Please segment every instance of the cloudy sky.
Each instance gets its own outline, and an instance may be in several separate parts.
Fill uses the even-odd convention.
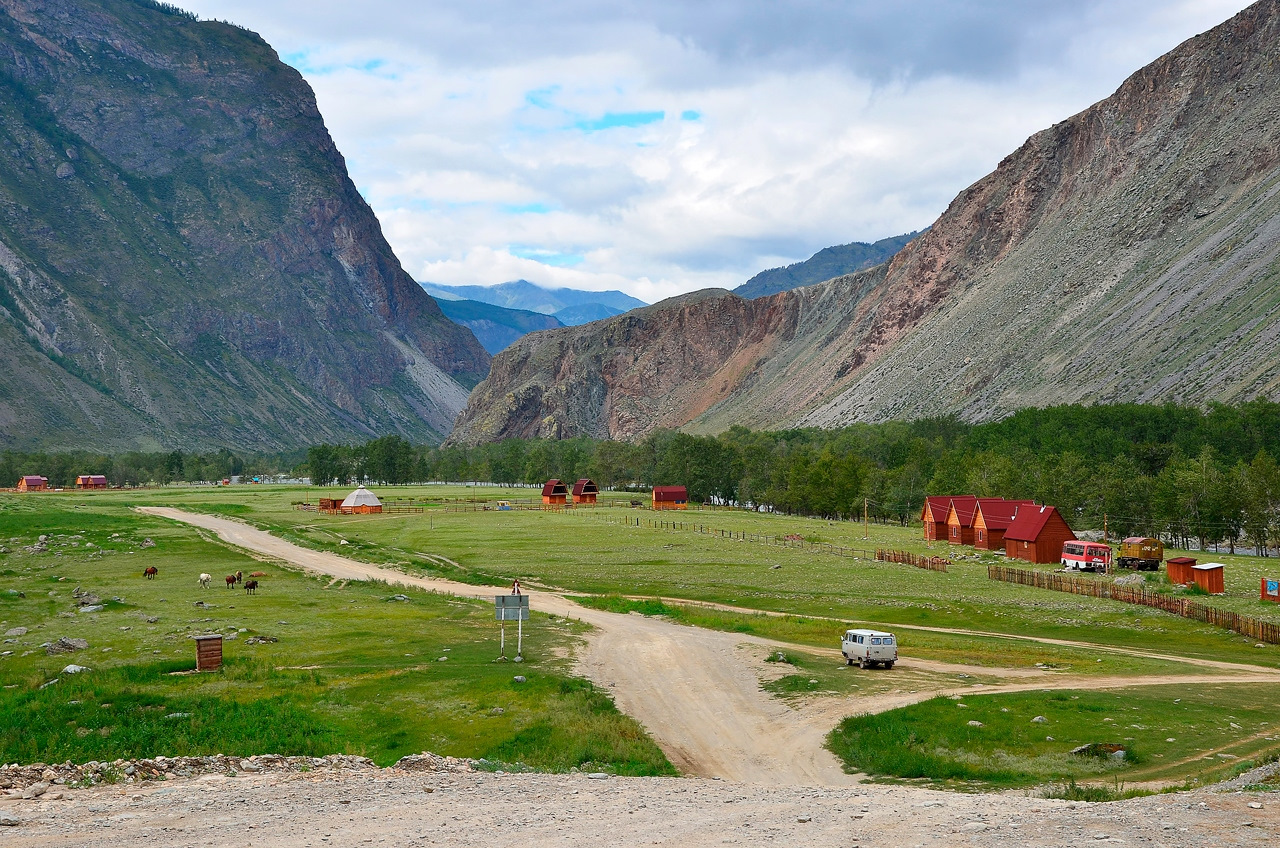
[[[1129,74],[1191,36],[1218,24],[1248,4],[1239,0],[659,0],[456,0],[177,0],[184,8],[255,30],[308,79],[355,182],[374,209],[406,269],[419,280],[450,284],[493,284],[521,277],[544,285],[626,291],[647,301],[710,286],[733,287],[762,269],[797,261],[828,245],[883,238],[928,226],[959,191],[988,172],[1029,135],[1109,95]]]

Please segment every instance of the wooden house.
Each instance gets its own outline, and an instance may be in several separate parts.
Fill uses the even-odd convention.
[[[687,490],[685,486],[657,486],[653,488],[652,499],[652,508],[656,510],[667,509],[678,509],[682,510],[687,508]]]
[[[1015,517],[1019,507],[1024,506],[1033,507],[1035,502],[1027,500],[1007,500],[1000,498],[978,498],[972,522],[973,547],[984,550],[1004,550],[1004,542],[1005,534]]]
[[[974,544],[973,520],[978,500],[975,496],[968,495],[952,497],[947,515],[946,524],[947,533],[946,538],[949,544],[957,544],[970,545]]]
[[[1185,556],[1167,559],[1167,575],[1170,582],[1176,585],[1183,585],[1193,583],[1194,579],[1192,570],[1198,561],[1194,558]]]
[[[1004,534],[1005,556],[1035,563],[1057,563],[1061,561],[1063,543],[1076,538],[1070,527],[1060,515],[1055,506],[1021,506]]]
[[[951,506],[951,496],[933,496],[926,497],[921,515],[924,531],[924,540],[929,541],[940,541],[946,539],[947,516]]]
[[[561,506],[566,505],[569,492],[567,487],[563,482],[558,479],[552,479],[547,481],[542,490],[542,500],[544,505]]]
[[[582,478],[575,482],[572,492],[573,500],[574,505],[591,505],[596,504],[599,491],[597,484],[592,480],[588,478]]]
[[[108,483],[107,478],[103,475],[79,475],[76,479],[76,488],[81,489],[104,489],[108,488]]]
[[[42,476],[34,475],[25,475],[18,480],[17,487],[18,491],[28,492],[33,491],[44,491],[48,489],[48,479]]]
[[[343,514],[371,514],[383,512],[383,507],[379,499],[369,490],[361,485],[341,502],[340,509]]]
[[[1191,567],[1193,582],[1198,586],[1210,594],[1220,595],[1225,593],[1224,576],[1224,565],[1220,563],[1206,563],[1195,565]]]

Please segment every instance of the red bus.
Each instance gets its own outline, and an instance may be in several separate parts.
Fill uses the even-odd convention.
[[[1098,572],[1105,573],[1110,571],[1112,559],[1112,550],[1107,544],[1079,541],[1068,541],[1063,544],[1061,560],[1062,567],[1066,570]]]

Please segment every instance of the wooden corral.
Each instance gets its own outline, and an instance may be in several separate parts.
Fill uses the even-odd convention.
[[[1171,558],[1167,561],[1167,575],[1170,582],[1177,585],[1189,584],[1194,582],[1192,570],[1198,561],[1194,558],[1186,556]]]
[[[1280,603],[1280,579],[1265,578],[1261,578],[1260,594],[1261,600]]]
[[[1034,502],[1027,500],[1007,500],[1000,498],[978,498],[972,524],[973,547],[985,550],[1003,550],[1005,534],[1015,518],[1018,508],[1022,506],[1034,506]]]
[[[544,505],[557,506],[565,506],[568,498],[568,488],[561,480],[553,478],[547,481],[542,490],[542,501]]]
[[[655,486],[652,493],[652,508],[656,510],[667,509],[686,509],[688,497],[686,486]]]
[[[572,491],[573,501],[575,505],[592,505],[597,503],[599,489],[596,483],[592,480],[588,478],[583,478],[576,481]]]
[[[333,514],[341,512],[341,500],[334,498],[320,498],[318,501],[318,512]]]
[[[81,489],[104,489],[108,488],[108,483],[107,478],[103,475],[79,475],[76,479],[76,488]]]
[[[197,671],[212,671],[217,670],[222,666],[223,646],[223,636],[216,635],[204,635],[195,637],[197,649],[196,655]]]
[[[1205,563],[1195,565],[1191,567],[1193,582],[1199,587],[1210,594],[1225,594],[1224,575],[1224,565],[1220,563]]]
[[[1037,563],[1056,563],[1060,561],[1063,542],[1076,540],[1073,532],[1054,506],[1032,506],[1021,506],[1004,536],[1006,557]]]
[[[921,519],[924,529],[924,540],[929,541],[940,541],[946,539],[947,516],[951,506],[951,496],[928,496],[925,500],[921,515]]]
[[[48,479],[42,476],[34,475],[25,475],[18,480],[17,488],[20,492],[43,491],[48,490]]]

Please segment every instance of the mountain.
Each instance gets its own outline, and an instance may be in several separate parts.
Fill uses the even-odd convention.
[[[520,309],[556,316],[563,324],[572,325],[596,320],[596,317],[586,317],[579,321],[580,316],[593,316],[606,317],[622,313],[637,307],[646,306],[644,302],[619,291],[593,292],[566,288],[548,289],[524,280],[519,280],[491,286],[448,286],[424,282],[423,289],[439,299],[469,299],[513,309]]]
[[[726,292],[699,293],[584,327],[550,331],[522,340],[494,360],[490,377],[477,386],[450,439],[464,444],[526,433],[634,438],[662,425],[713,433],[737,423],[760,427],[823,426],[954,413],[972,421],[996,419],[1024,406],[1115,401],[1204,403],[1280,396],[1280,120],[1280,0],[1263,0],[1134,73],[1111,97],[1031,137],[989,175],[960,193],[930,229],[906,245],[889,263],[820,284],[748,301]]]
[[[438,303],[442,312],[451,320],[471,330],[489,354],[496,354],[524,335],[538,330],[551,329],[566,326],[557,317],[531,311],[507,308],[471,300],[449,300],[441,299]]]
[[[0,0],[0,358],[0,446],[25,449],[89,447],[101,450],[219,447],[267,450],[395,432],[417,440],[436,440],[447,433],[471,386],[487,372],[489,356],[469,331],[450,322],[399,265],[374,215],[351,181],[306,83],[257,34],[220,22],[202,20],[149,0]]]
[[[806,260],[783,267],[762,271],[732,291],[741,297],[755,298],[814,284],[869,268],[889,260],[920,232],[912,232],[907,234],[885,238],[873,243],[858,242],[825,248]]]

